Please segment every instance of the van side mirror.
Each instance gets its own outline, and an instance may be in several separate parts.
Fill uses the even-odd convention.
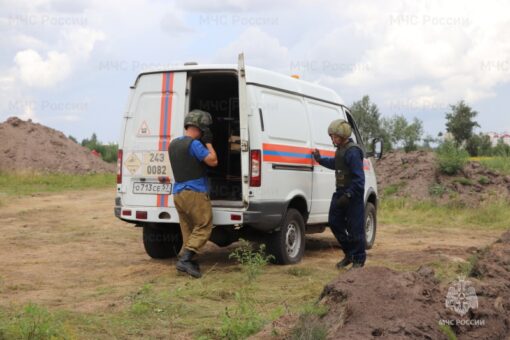
[[[368,153],[367,151],[367,157],[373,157],[377,160],[381,159],[383,154],[383,145],[382,141],[376,138],[375,138],[371,140],[371,149]]]

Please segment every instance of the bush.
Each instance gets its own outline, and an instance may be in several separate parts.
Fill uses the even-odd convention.
[[[438,160],[439,164],[439,168],[441,172],[449,175],[453,175],[461,171],[467,162],[469,158],[468,152],[461,148],[456,147],[454,143],[450,141],[447,141],[440,145],[437,151]]]

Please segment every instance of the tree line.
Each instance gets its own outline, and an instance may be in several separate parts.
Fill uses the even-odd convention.
[[[450,111],[445,113],[446,125],[446,134],[440,133],[436,139],[430,135],[424,137],[423,122],[416,118],[409,122],[403,115],[394,115],[390,117],[382,117],[376,104],[371,102],[369,96],[365,95],[361,100],[355,102],[351,105],[350,110],[357,123],[363,140],[367,141],[373,138],[379,138],[383,140],[385,150],[403,149],[407,152],[416,150],[419,148],[432,149],[432,144],[452,143],[454,147],[464,149],[472,156],[510,156],[510,145],[505,144],[502,139],[498,140],[497,145],[493,147],[489,135],[481,133],[475,134],[474,129],[481,126],[474,120],[478,113],[470,107],[462,100],[450,106]]]
[[[117,160],[118,144],[114,143],[105,144],[97,140],[97,136],[94,132],[89,140],[88,138],[83,139],[81,143],[78,142],[77,139],[70,135],[69,138],[76,143],[81,145],[87,148],[92,151],[94,150],[99,153],[99,154],[104,161],[111,163],[115,163]]]

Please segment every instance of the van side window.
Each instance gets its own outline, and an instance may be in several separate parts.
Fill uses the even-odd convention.
[[[339,112],[337,107],[323,103],[315,101],[307,100],[309,114],[313,141],[318,145],[325,148],[329,148],[333,147],[331,139],[327,133],[328,124],[332,121],[336,119],[343,118],[343,113]]]

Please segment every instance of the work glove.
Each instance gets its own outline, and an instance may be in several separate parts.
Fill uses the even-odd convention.
[[[212,144],[213,139],[213,135],[210,129],[209,128],[205,128],[207,129],[204,129],[202,135],[201,140],[204,144],[208,144],[208,143]]]
[[[318,149],[315,149],[312,153],[312,155],[316,162],[320,162],[318,161],[322,158],[321,157],[320,153]]]
[[[345,194],[344,194],[339,198],[338,198],[336,203],[339,208],[345,208],[349,205],[350,201],[350,198]]]

